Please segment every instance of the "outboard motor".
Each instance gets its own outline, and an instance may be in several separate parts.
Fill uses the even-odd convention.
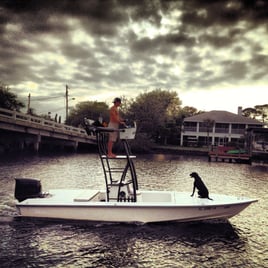
[[[26,199],[31,198],[35,198],[42,197],[42,188],[40,180],[25,178],[15,178],[16,183],[15,186],[15,198],[20,202],[24,201]]]

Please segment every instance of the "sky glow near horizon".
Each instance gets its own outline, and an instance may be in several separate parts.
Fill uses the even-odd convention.
[[[240,0],[232,1],[223,0],[219,1],[177,0],[172,1],[158,0],[144,1],[116,0],[96,1],[98,0],[83,1],[37,0],[33,1],[12,0],[0,2],[1,62],[0,71],[0,81],[10,87],[12,92],[16,93],[26,105],[29,92],[31,96],[31,106],[38,114],[55,113],[65,116],[65,86],[69,85],[70,107],[81,101],[105,101],[110,105],[114,97],[119,96],[134,98],[141,94],[158,88],[177,92],[183,106],[192,106],[202,111],[224,110],[236,113],[239,105],[245,108],[268,103],[268,93],[267,89],[268,79],[268,2],[263,0],[249,1]]]

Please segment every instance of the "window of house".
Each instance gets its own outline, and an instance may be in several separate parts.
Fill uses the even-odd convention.
[[[216,123],[215,126],[215,132],[218,133],[228,133],[229,131],[229,124],[227,123]]]
[[[206,122],[200,122],[199,125],[199,132],[212,132],[213,130],[213,125],[212,123],[210,124]]]
[[[184,130],[187,131],[197,131],[197,123],[195,122],[184,122]]]
[[[245,131],[246,125],[244,124],[232,124],[232,126],[231,133],[238,134],[243,134]]]

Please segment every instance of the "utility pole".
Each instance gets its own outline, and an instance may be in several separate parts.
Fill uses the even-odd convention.
[[[69,99],[68,90],[68,85],[66,85],[66,95],[65,93],[66,101],[66,117],[65,121],[67,121],[68,115],[68,97]]]
[[[28,99],[27,112],[28,115],[30,112],[30,102],[31,96],[29,92]]]
[[[68,90],[69,88],[67,84],[66,87],[66,91],[65,95],[66,101],[66,119],[65,119],[67,122],[68,117],[69,103],[68,105],[69,101],[69,94]],[[75,98],[71,98],[71,100],[75,100]]]

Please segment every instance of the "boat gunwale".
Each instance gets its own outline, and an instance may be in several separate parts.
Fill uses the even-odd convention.
[[[120,208],[153,208],[151,209],[160,208],[209,208],[224,207],[233,206],[248,205],[259,201],[256,199],[248,199],[238,202],[234,203],[216,204],[175,204],[171,202],[166,202],[162,204],[158,202],[119,202],[87,201],[63,203],[29,203],[25,203],[21,202],[16,204],[17,207],[63,207],[84,208],[92,208],[96,207],[109,208],[113,207]]]

